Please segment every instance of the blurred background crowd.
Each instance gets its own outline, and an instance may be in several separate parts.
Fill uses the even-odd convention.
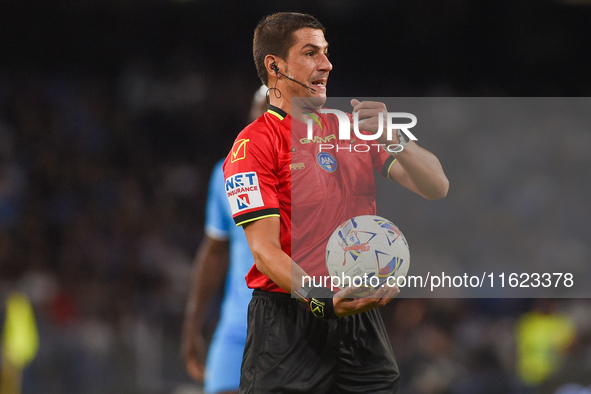
[[[0,313],[10,292],[23,291],[34,306],[40,349],[23,375],[23,393],[196,393],[199,389],[187,376],[180,355],[180,335],[193,255],[203,234],[204,210],[209,172],[245,124],[252,96],[259,84],[251,57],[252,30],[261,17],[277,10],[311,12],[326,26],[334,68],[328,87],[331,96],[587,96],[591,91],[591,78],[583,54],[590,51],[587,28],[591,15],[591,4],[581,0],[532,0],[481,2],[464,0],[428,1],[288,1],[284,3],[212,1],[0,1]],[[492,151],[491,146],[514,139],[510,132],[496,136],[473,130],[453,133],[426,147],[440,158],[451,182],[450,195],[431,210],[412,205],[397,223],[416,235],[426,228],[430,246],[410,242],[414,261],[436,261],[440,249],[447,259],[477,259],[498,247],[477,236],[488,230],[511,233],[514,260],[540,255],[571,259],[582,265],[591,263],[589,225],[591,218],[590,135],[576,132],[576,140],[560,144],[560,130],[547,129],[515,141],[536,142],[526,154],[519,150]],[[383,311],[401,371],[404,393],[591,392],[591,303],[586,299],[408,299],[392,301]],[[504,177],[530,159],[544,163],[543,169],[531,166],[519,176]],[[487,195],[470,209],[461,208],[475,190]]]

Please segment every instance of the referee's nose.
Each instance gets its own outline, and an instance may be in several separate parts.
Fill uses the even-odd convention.
[[[333,67],[331,62],[330,62],[326,53],[322,53],[320,56],[320,60],[317,67],[319,71],[329,72],[331,71]]]

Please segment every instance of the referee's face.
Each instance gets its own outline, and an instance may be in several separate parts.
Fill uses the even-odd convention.
[[[285,86],[280,90],[289,92],[289,97],[316,97],[320,99],[317,105],[322,106],[326,100],[326,89],[329,73],[332,69],[332,65],[328,59],[328,44],[321,29],[303,28],[294,32],[295,42],[289,50],[286,63],[286,67],[287,75],[315,89],[315,92],[289,80],[284,80]]]

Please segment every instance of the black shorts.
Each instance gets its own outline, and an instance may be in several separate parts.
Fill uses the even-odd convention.
[[[399,372],[381,316],[377,310],[338,319],[318,319],[298,301],[287,294],[266,292],[255,290],[248,311],[248,331],[241,372],[240,393],[312,393],[316,394],[327,393],[394,393],[398,391]]]

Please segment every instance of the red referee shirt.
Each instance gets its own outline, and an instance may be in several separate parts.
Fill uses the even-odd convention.
[[[269,106],[267,112],[244,129],[238,136],[224,164],[225,188],[236,224],[241,225],[269,216],[280,216],[280,239],[282,249],[311,276],[328,276],[325,263],[325,245],[334,229],[346,220],[359,215],[375,215],[375,183],[372,169],[387,177],[394,158],[371,141],[338,141],[338,121],[335,115],[314,115],[319,121],[314,123],[313,140],[306,138],[306,125],[296,120],[277,107]],[[285,292],[253,265],[246,277],[248,287],[269,291]]]

